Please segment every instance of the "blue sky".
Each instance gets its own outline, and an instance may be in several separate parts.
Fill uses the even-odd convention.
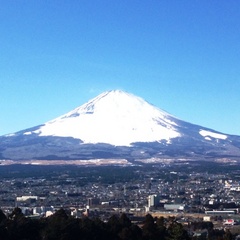
[[[1,0],[0,8],[0,135],[14,132],[43,123],[65,113],[82,104],[106,90],[121,89],[142,97],[147,101],[181,119],[226,133],[240,135],[240,5],[238,0],[187,0],[162,0],[73,0],[69,1],[55,0],[47,1],[41,0]]]

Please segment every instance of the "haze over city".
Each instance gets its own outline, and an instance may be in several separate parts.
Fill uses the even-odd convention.
[[[240,112],[238,108],[240,101],[239,91],[240,87],[240,70],[239,66],[240,34],[239,28],[240,24],[240,7],[238,1],[140,1],[69,1],[52,1],[18,1],[14,2],[2,1],[0,8],[0,33],[1,37],[0,52],[0,88],[1,102],[0,135],[10,133],[41,124],[63,114],[84,103],[104,91],[115,89],[120,89],[138,95],[158,107],[183,120],[211,128],[224,133],[240,135]]]

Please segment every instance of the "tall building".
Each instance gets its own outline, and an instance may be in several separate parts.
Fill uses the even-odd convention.
[[[100,204],[100,199],[98,198],[88,198],[87,203],[87,205],[91,207],[92,206],[96,206]]]
[[[148,198],[148,207],[150,208],[151,207],[155,207],[159,205],[160,197],[156,194],[152,195],[149,195]]]

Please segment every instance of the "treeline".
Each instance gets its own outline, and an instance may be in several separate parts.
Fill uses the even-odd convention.
[[[0,210],[0,240],[174,240],[207,239],[228,240],[233,239],[230,232],[219,231],[215,232],[213,229],[213,225],[209,224],[207,227],[210,234],[207,238],[200,238],[190,237],[187,230],[179,223],[172,219],[167,221],[163,218],[153,218],[150,214],[146,215],[145,219],[141,225],[133,224],[126,214],[122,214],[121,216],[114,215],[106,222],[104,222],[99,219],[91,219],[87,217],[79,218],[74,218],[70,216],[62,209],[59,210],[54,214],[46,218],[36,219],[32,219],[24,216],[20,208],[15,208],[12,213],[7,216]]]

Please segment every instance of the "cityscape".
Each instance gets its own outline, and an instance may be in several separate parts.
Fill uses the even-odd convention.
[[[15,208],[19,208],[26,217],[37,219],[50,216],[60,209],[65,209],[72,218],[98,218],[106,222],[111,216],[125,214],[134,222],[141,225],[146,215],[149,214],[154,217],[173,218],[184,226],[198,222],[212,222],[216,229],[229,229],[237,236],[240,230],[238,226],[240,219],[239,211],[240,207],[240,171],[235,163],[227,166],[223,163],[203,162],[181,162],[183,163],[136,166],[103,166],[99,167],[51,166],[13,165],[0,167],[1,181],[0,204],[2,210],[7,217]]]
[[[0,240],[240,240],[240,112],[238,108],[240,101],[239,89],[240,5],[238,1],[108,1],[64,1],[53,0],[49,1],[0,1],[0,33],[1,37],[0,52],[0,111]]]

